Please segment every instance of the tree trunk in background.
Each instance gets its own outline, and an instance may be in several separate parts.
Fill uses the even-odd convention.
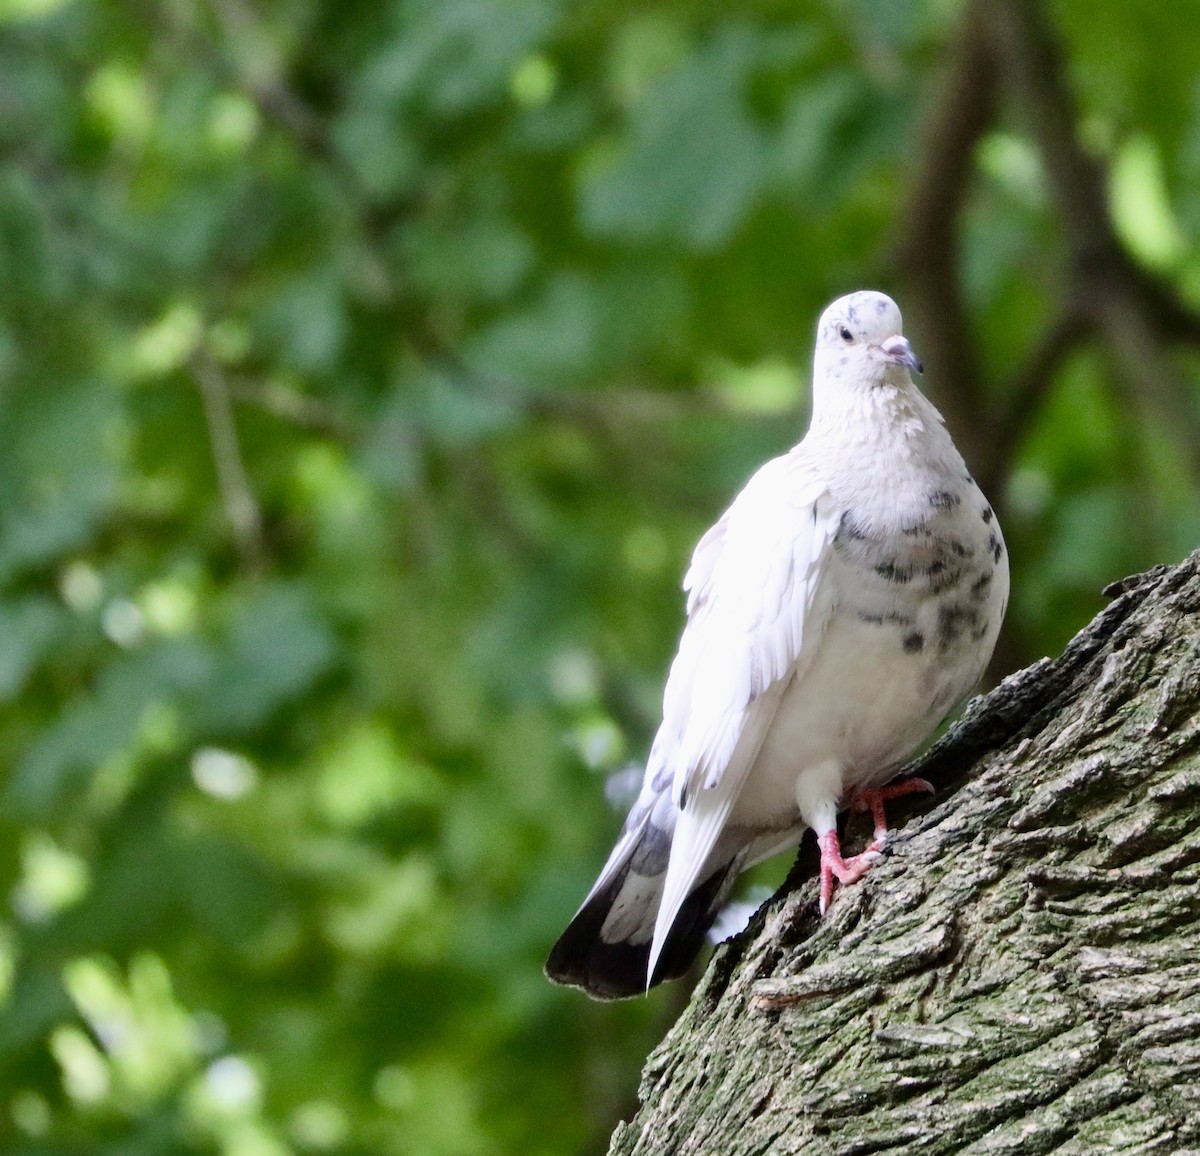
[[[1176,568],[1160,568],[1109,589],[1117,597],[1056,661],[1041,660],[984,697],[914,769],[936,784],[938,796],[906,808],[914,817],[894,835],[887,857],[864,882],[840,891],[826,920],[816,919],[815,856],[801,859],[785,887],[741,936],[719,950],[683,1016],[645,1067],[638,1115],[613,1135],[614,1154],[937,1153],[1183,1153],[1200,1147],[1200,551]]]

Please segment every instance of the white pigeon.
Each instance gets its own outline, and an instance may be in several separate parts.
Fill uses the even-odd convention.
[[[738,873],[814,831],[821,851],[821,907],[830,901],[834,880],[851,884],[877,860],[887,831],[882,802],[908,787],[880,788],[977,683],[991,655],[1006,607],[1009,583],[1007,557],[998,523],[931,403],[916,388],[908,371],[923,369],[902,331],[900,309],[883,293],[862,290],[834,301],[818,321],[810,429],[799,446],[763,466],[699,543],[686,576],[687,622],[665,689],[663,719],[651,750],[641,790],[601,876],[547,960],[548,977],[605,999],[634,995],[687,969]],[[844,859],[837,836],[837,812],[852,799],[875,811],[876,840],[866,852]]]

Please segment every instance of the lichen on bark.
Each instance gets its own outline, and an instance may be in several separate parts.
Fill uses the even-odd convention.
[[[1176,568],[1162,567],[1109,588],[1115,600],[1054,660],[1042,660],[973,703],[961,721],[912,770],[936,784],[938,796],[905,804],[885,860],[863,882],[842,890],[825,920],[816,917],[815,858],[802,855],[788,882],[739,937],[719,949],[685,1013],[646,1065],[639,1113],[612,1136],[611,1156],[920,1153],[1182,1153],[1200,1150],[1200,562],[1199,551]]]

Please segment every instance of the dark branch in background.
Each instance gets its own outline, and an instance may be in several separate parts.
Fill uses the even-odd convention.
[[[229,396],[236,402],[259,410],[298,428],[344,443],[354,442],[362,432],[356,423],[334,406],[303,394],[278,383],[265,380],[230,378],[227,384]]]
[[[1061,217],[1069,252],[1069,294],[1095,338],[1108,348],[1133,397],[1177,433],[1193,469],[1200,475],[1200,438],[1187,389],[1167,353],[1168,343],[1200,339],[1200,318],[1185,307],[1170,287],[1138,266],[1117,238],[1108,208],[1105,173],[1100,163],[1083,150],[1077,136],[1078,110],[1067,82],[1062,50],[1039,5],[1031,0],[1009,0],[988,6],[988,17],[1007,83],[1037,146],[1050,190]]]
[[[146,5],[142,11],[147,23],[157,23],[169,41],[173,41],[188,58],[200,61],[215,77],[243,94],[268,123],[276,125],[294,141],[304,153],[326,162],[337,163],[338,158],[325,120],[311,109],[283,82],[277,60],[261,61],[256,76],[247,76],[232,54],[223,47],[213,43],[196,21],[188,19],[168,5]],[[236,43],[251,39],[258,44],[268,41],[256,31],[257,18],[244,5],[228,0],[218,0],[209,7],[213,20],[225,43]]]
[[[1110,223],[1102,164],[1082,151],[1077,136],[1078,114],[1075,100],[1065,81],[1059,44],[1038,8],[1022,0],[1005,0],[985,6],[986,18],[1005,81],[1038,149],[1052,198],[1058,208],[1072,266],[1071,277],[1087,276],[1090,271],[1111,270],[1127,265],[1127,259]]]
[[[281,79],[281,69],[275,53],[270,52],[271,60],[261,62],[258,77],[247,77],[234,69],[234,73],[264,118],[279,125],[301,144],[304,150],[330,162],[338,160],[326,122],[303,102]],[[227,43],[249,38],[252,43],[261,44],[270,42],[260,34],[258,16],[241,0],[215,0],[212,10]]]
[[[949,387],[935,396],[984,491],[1003,509],[1005,480],[1015,452],[1063,360],[1086,335],[1086,327],[1074,301],[1064,302],[1059,319],[1049,327],[1004,389],[989,389],[961,288],[958,232],[961,213],[971,191],[976,146],[997,120],[1000,109],[1002,72],[989,15],[994,5],[986,0],[974,0],[966,6],[943,82],[928,117],[895,259],[908,288],[904,308],[920,338],[922,353]]]
[[[217,480],[223,503],[243,564],[251,572],[260,572],[266,560],[260,507],[250,486],[239,441],[229,388],[220,369],[205,352],[201,351],[191,359],[190,366],[200,394],[209,434]]]
[[[988,432],[991,443],[990,457],[985,457],[994,475],[1001,469],[1010,467],[1014,455],[1037,414],[1039,406],[1061,365],[1081,343],[1087,334],[1087,328],[1079,312],[1068,306],[1029,355],[1025,364],[1013,377],[1002,412],[990,424]],[[997,493],[1002,484],[999,477],[995,477]]]
[[[1169,285],[1138,266],[1116,235],[1109,211],[1104,166],[1079,143],[1077,106],[1066,80],[1061,48],[1038,0],[973,0],[966,7],[945,80],[928,122],[896,258],[910,291],[905,303],[927,358],[953,388],[936,396],[986,491],[1003,505],[1003,483],[1011,458],[1065,357],[1084,340],[1097,341],[1111,353],[1119,376],[1133,398],[1177,433],[1190,461],[1200,474],[1200,429],[1196,428],[1191,400],[1167,350],[1174,343],[1200,344],[1200,316],[1183,304]],[[1062,224],[1068,254],[1058,318],[1004,389],[985,389],[979,354],[960,293],[957,246],[958,221],[970,190],[972,161],[978,141],[995,121],[1001,95],[1007,95],[1023,117],[1045,173],[1051,198]]]
[[[967,5],[942,88],[926,124],[923,146],[913,167],[914,183],[903,220],[900,246],[895,258],[909,290],[904,299],[910,331],[919,335],[922,356],[938,369],[938,377],[954,386],[935,397],[966,456],[973,463],[983,462],[988,438],[978,419],[985,392],[981,378],[979,353],[972,336],[960,285],[957,226],[963,204],[968,194],[976,143],[995,118],[997,95],[997,79],[980,12],[983,5],[977,1]],[[975,466],[986,490],[990,473]]]

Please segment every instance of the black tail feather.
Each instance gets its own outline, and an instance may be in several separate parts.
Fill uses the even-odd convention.
[[[628,869],[620,872],[602,889],[591,896],[553,947],[545,967],[546,975],[556,983],[579,987],[596,999],[621,999],[643,994],[648,988],[683,975],[693,963],[736,875],[733,862],[716,871],[689,894],[670,929],[652,977],[647,976],[651,943],[607,942],[601,935],[601,929],[626,880]]]

